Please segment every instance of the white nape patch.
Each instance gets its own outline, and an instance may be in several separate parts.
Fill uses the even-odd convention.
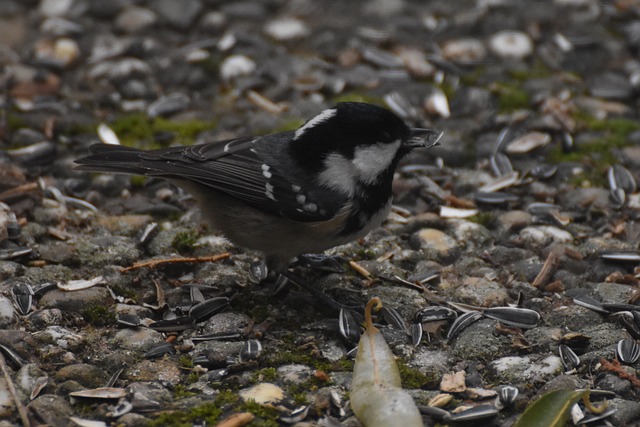
[[[390,143],[378,143],[371,145],[358,147],[355,149],[353,163],[355,167],[358,178],[362,183],[369,184],[376,184],[381,173],[389,168],[394,159],[401,144],[401,140],[397,140]]]
[[[324,169],[318,176],[320,184],[330,189],[342,192],[351,197],[355,192],[356,188],[356,184],[355,180],[356,176],[356,172],[354,168],[354,164],[349,160],[340,154],[331,154],[324,160]]]
[[[274,201],[276,201],[273,191],[274,189],[273,185],[266,183],[265,186],[265,193],[266,197]]]
[[[293,140],[296,140],[302,136],[305,132],[319,124],[333,117],[337,113],[337,109],[326,109],[319,114],[308,121],[302,126],[296,130],[294,136]]]
[[[303,209],[306,211],[311,212],[315,212],[318,210],[318,206],[314,203],[307,203],[303,205]]]
[[[272,177],[272,173],[270,171],[270,166],[267,165],[263,163],[261,167],[263,172],[262,173],[264,177],[268,179]]]
[[[304,204],[306,201],[306,196],[303,194],[297,194],[296,199],[296,201],[300,204]]]

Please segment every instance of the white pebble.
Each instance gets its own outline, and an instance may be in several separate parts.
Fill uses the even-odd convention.
[[[265,33],[272,38],[279,41],[283,41],[306,37],[309,33],[309,29],[305,23],[298,19],[290,17],[283,18],[278,18],[267,23],[264,28]]]
[[[502,58],[512,58],[521,59],[532,54],[533,50],[533,42],[527,34],[516,31],[505,30],[497,33],[492,36],[489,42],[489,47],[494,54]]]
[[[256,65],[253,60],[243,55],[231,55],[224,60],[220,68],[220,75],[223,80],[230,80],[237,77],[248,75],[255,71]]]

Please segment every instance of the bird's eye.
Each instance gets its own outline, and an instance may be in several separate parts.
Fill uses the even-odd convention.
[[[385,131],[386,132],[383,132],[382,136],[384,141],[388,141],[392,139],[390,133]]]

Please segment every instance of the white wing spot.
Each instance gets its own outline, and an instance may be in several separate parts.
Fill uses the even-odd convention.
[[[305,132],[319,124],[333,117],[337,113],[337,109],[326,109],[319,114],[308,121],[302,126],[296,130],[294,136],[293,140],[299,139]]]
[[[301,204],[304,204],[306,200],[306,196],[303,194],[298,194],[296,197],[296,201]]]
[[[270,171],[270,166],[266,164],[262,164],[261,167],[263,172],[262,173],[264,177],[268,179],[272,177],[272,173]]]
[[[315,212],[318,210],[318,206],[314,203],[307,203],[303,205],[303,209],[306,211],[311,212]]]
[[[294,184],[293,183],[291,187],[294,192],[299,192],[301,190],[301,186]]]
[[[268,183],[266,183],[265,186],[265,193],[266,197],[274,201],[276,201],[273,191],[274,191],[274,186]]]

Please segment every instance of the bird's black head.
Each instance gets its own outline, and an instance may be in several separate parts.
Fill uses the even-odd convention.
[[[311,155],[326,152],[337,152],[351,158],[356,147],[377,144],[385,144],[408,140],[411,134],[410,128],[397,116],[387,109],[371,104],[353,102],[337,103],[334,107],[322,112],[308,121],[295,132],[292,146]]]
[[[310,170],[317,170],[324,166],[327,156],[340,155],[350,161],[356,160],[359,154],[362,161],[378,163],[379,157],[382,156],[389,161],[379,163],[394,166],[400,158],[416,147],[425,146],[430,142],[435,143],[439,137],[439,133],[423,129],[411,129],[397,115],[382,107],[366,103],[344,102],[324,111],[308,121],[295,132],[290,145],[290,151],[293,157]]]

